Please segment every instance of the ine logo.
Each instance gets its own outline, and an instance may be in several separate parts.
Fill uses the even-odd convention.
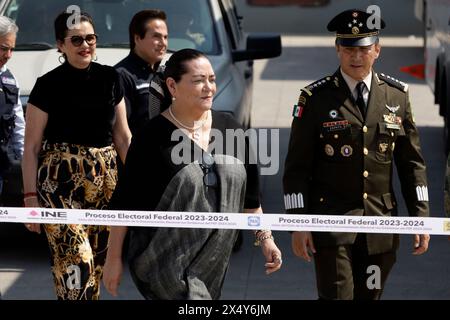
[[[38,216],[46,218],[51,218],[66,219],[67,217],[67,213],[63,211],[41,211],[40,213],[34,210],[30,212],[29,215],[33,217],[38,217]]]
[[[260,226],[260,217],[254,216],[249,216],[248,219],[248,225],[251,226]]]
[[[38,216],[39,214],[39,213],[33,210],[34,211],[32,211],[28,214],[34,217]]]

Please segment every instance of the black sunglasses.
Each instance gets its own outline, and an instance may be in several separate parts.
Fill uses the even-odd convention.
[[[81,46],[85,40],[88,45],[92,45],[96,44],[98,36],[95,34],[88,34],[84,37],[83,37],[79,35],[75,35],[70,37],[66,37],[65,39],[70,39],[71,43],[75,46],[77,47]]]
[[[201,161],[200,166],[204,172],[203,180],[204,184],[208,187],[213,187],[213,188],[217,186],[218,182],[217,176],[214,170],[215,161],[212,155],[206,152],[202,152],[202,157]]]

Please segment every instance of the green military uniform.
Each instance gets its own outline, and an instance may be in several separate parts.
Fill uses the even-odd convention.
[[[381,216],[389,216],[397,214],[392,175],[393,165],[395,161],[402,186],[403,194],[409,213],[414,216],[428,216],[427,183],[425,165],[420,150],[418,133],[414,121],[405,85],[382,74],[373,74],[366,120],[352,100],[350,90],[338,70],[334,75],[320,80],[302,89],[297,106],[295,105],[288,154],[285,165],[284,184],[285,201],[288,213],[299,214],[306,213]],[[396,234],[367,234],[368,252],[374,254],[390,251],[397,247]],[[321,233],[313,233],[316,246],[351,244],[357,235],[353,233]],[[303,198],[303,202],[297,200],[297,206],[289,206],[289,199]]]
[[[396,165],[404,197],[410,216],[429,216],[426,169],[420,149],[418,132],[414,121],[407,90],[407,85],[389,76],[372,72],[372,80],[365,118],[360,111],[339,69],[335,74],[321,79],[302,89],[297,104],[294,108],[290,139],[283,180],[285,208],[288,214],[309,214],[371,216],[397,216],[397,203],[393,189],[393,163]],[[316,271],[320,297],[352,298],[352,292],[341,296],[329,292],[337,289],[326,283],[338,283],[340,275],[329,274],[329,268],[322,269],[324,264],[333,264],[333,260],[354,245],[364,252],[366,261],[377,256],[376,262],[367,262],[386,267],[385,279],[395,261],[395,251],[398,246],[398,235],[373,233],[357,235],[356,233],[312,232],[316,253],[315,258],[322,252],[332,250],[332,254],[321,259],[321,266],[316,259]],[[344,271],[344,277],[351,277],[352,269]],[[374,297],[379,299],[380,292]],[[359,273],[366,273],[366,268]]]

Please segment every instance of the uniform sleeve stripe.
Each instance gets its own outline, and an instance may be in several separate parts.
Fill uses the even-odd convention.
[[[428,189],[427,186],[417,186],[416,188],[416,192],[418,201],[429,201]]]
[[[304,201],[302,193],[297,193],[299,194],[288,194],[284,195],[285,209],[287,210],[291,209],[304,208]]]
[[[304,208],[303,196],[300,192],[298,195],[299,199],[300,207],[303,208]]]

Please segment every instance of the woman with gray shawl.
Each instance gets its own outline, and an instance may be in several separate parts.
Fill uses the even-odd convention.
[[[225,148],[226,130],[242,128],[230,115],[211,110],[216,87],[214,71],[207,57],[201,52],[191,49],[183,49],[173,54],[166,64],[164,73],[165,83],[172,97],[172,103],[163,113],[152,119],[140,133],[134,137],[127,155],[126,163],[110,205],[112,209],[196,212],[229,212],[262,213],[259,196],[258,171],[257,166],[244,159],[237,159],[236,152]],[[176,228],[112,227],[103,280],[106,288],[112,295],[116,296],[122,273],[122,249],[125,236],[128,230],[130,237],[130,244],[128,258],[132,277],[142,295],[147,299],[219,299],[223,283],[238,230]],[[267,275],[281,268],[281,253],[275,244],[269,231],[259,231],[256,235],[266,261],[265,266]],[[248,161],[248,143],[244,143],[246,153]],[[222,142],[216,137],[221,134],[224,138]]]

